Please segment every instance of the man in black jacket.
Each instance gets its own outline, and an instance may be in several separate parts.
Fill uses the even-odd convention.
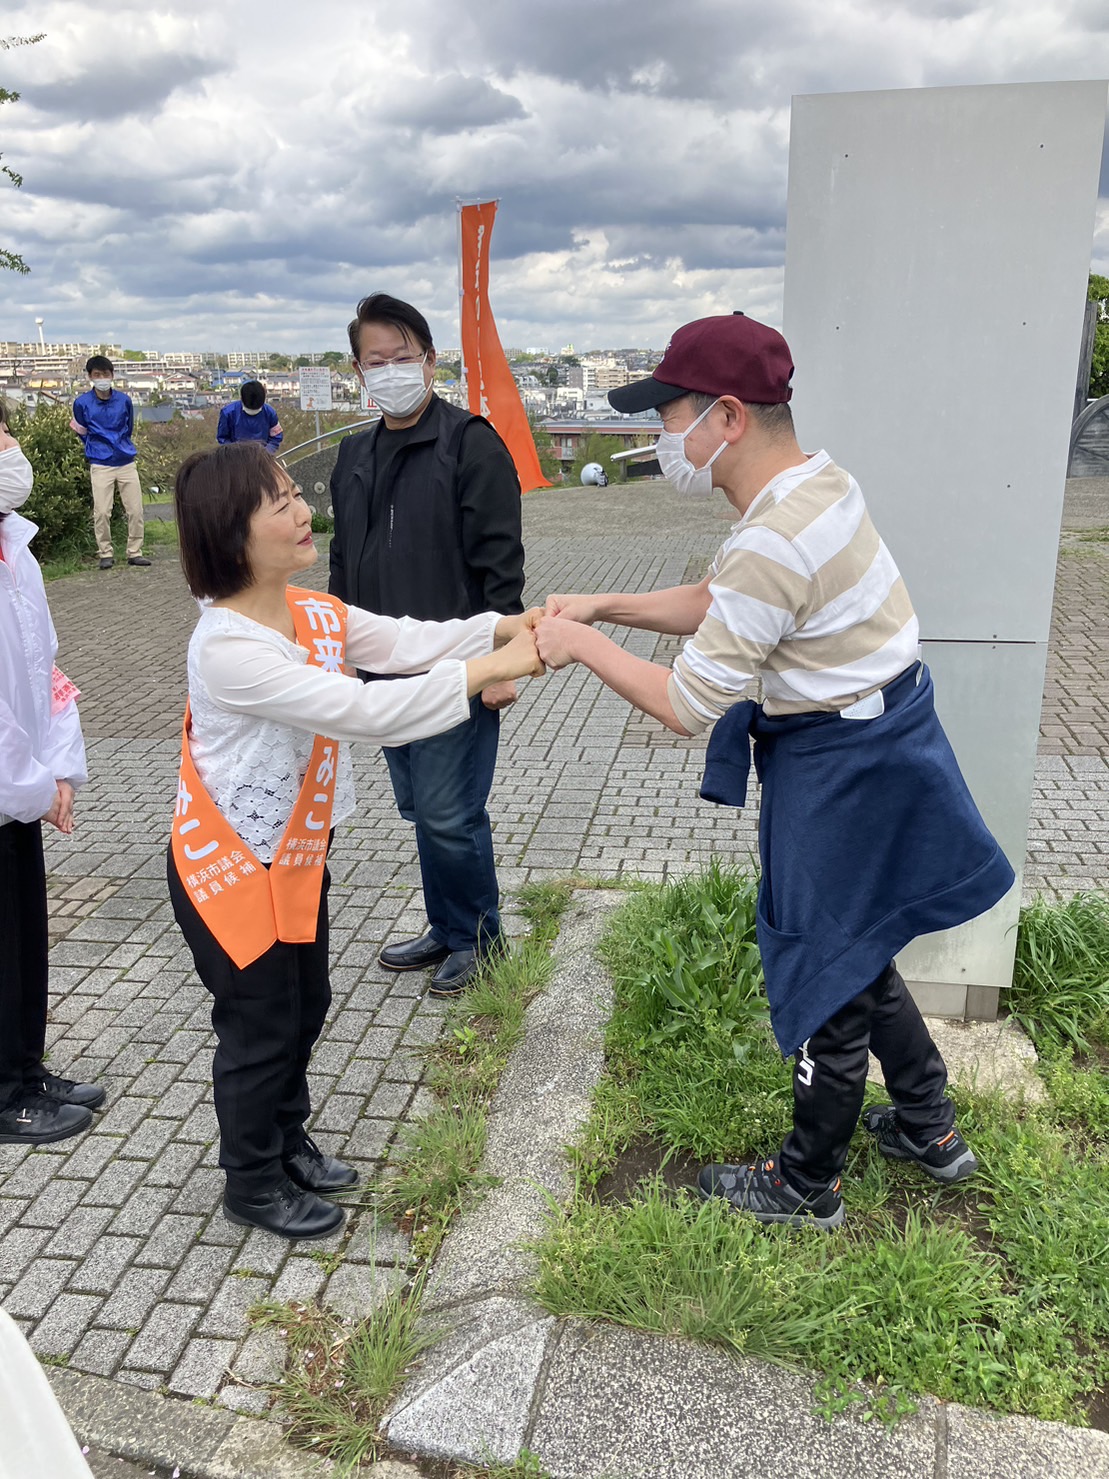
[[[348,330],[355,368],[383,417],[375,428],[343,440],[330,486],[335,525],[331,548],[331,593],[378,614],[442,621],[492,610],[507,615],[522,612],[523,562],[519,481],[509,451],[488,422],[441,400],[433,392],[435,353],[427,321],[413,306],[381,293],[362,299]],[[438,737],[384,750],[400,814],[415,827],[429,930],[419,938],[386,945],[378,959],[385,968],[400,971],[437,966],[430,989],[436,995],[457,995],[475,975],[483,957],[500,946],[498,892],[487,803],[496,761],[500,709],[516,699],[514,683],[491,686],[471,703],[471,720]]]

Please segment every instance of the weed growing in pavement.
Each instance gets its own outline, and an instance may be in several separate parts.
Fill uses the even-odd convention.
[[[465,1199],[491,1184],[477,1172],[485,1146],[485,1113],[510,1054],[523,1035],[526,1006],[547,983],[555,966],[549,949],[557,933],[559,920],[571,898],[573,883],[532,885],[522,895],[522,907],[532,930],[505,955],[489,961],[481,975],[450,1008],[441,1040],[429,1050],[426,1083],[439,1101],[435,1110],[403,1127],[394,1164],[380,1191],[379,1207],[412,1233],[414,1253],[425,1258],[433,1255]]]
[[[543,1466],[538,1456],[527,1449],[521,1449],[516,1461],[510,1464],[498,1463],[490,1459],[488,1465],[477,1468],[470,1465],[456,1465],[453,1470],[452,1479],[552,1479],[549,1471]]]
[[[436,1337],[425,1327],[418,1328],[423,1278],[422,1273],[406,1293],[388,1292],[371,1315],[356,1322],[310,1304],[266,1302],[254,1306],[249,1315],[255,1327],[277,1331],[285,1342],[286,1362],[281,1380],[266,1386],[291,1424],[291,1434],[300,1444],[334,1461],[342,1474],[377,1456],[380,1445],[376,1430],[390,1398],[412,1365]]]
[[[885,1161],[860,1131],[844,1175],[850,1222],[835,1236],[761,1227],[716,1201],[701,1203],[648,1179],[627,1203],[598,1203],[595,1187],[628,1146],[649,1136],[662,1153],[741,1161],[777,1147],[791,1120],[791,1078],[756,1010],[735,1010],[734,980],[713,981],[712,956],[745,964],[741,949],[728,956],[709,934],[715,918],[744,920],[752,883],[714,867],[708,876],[636,897],[612,920],[602,949],[615,981],[617,1006],[607,1033],[607,1072],[595,1095],[592,1117],[575,1150],[580,1187],[568,1212],[552,1206],[539,1250],[538,1298],[550,1310],[708,1340],[729,1350],[820,1372],[816,1402],[827,1416],[862,1402],[865,1414],[895,1422],[920,1394],[1081,1424],[1089,1396],[1109,1380],[1109,1075],[1094,1061],[1075,1059],[1075,1044],[1106,1039],[1100,969],[1105,900],[1088,898],[1054,910],[1039,904],[1022,915],[1020,952],[1037,962],[1036,994],[1027,989],[1021,1008],[1028,1027],[1050,1051],[1039,1066],[1048,1102],[1017,1105],[994,1094],[958,1092],[960,1126],[979,1156],[979,1176],[954,1188],[936,1187],[913,1168]],[[668,993],[659,982],[677,961],[697,991]],[[1047,984],[1059,970],[1071,1020],[1062,1024]],[[661,920],[673,933],[669,946],[657,939]]]

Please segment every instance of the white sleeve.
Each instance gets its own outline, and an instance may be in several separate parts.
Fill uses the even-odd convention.
[[[36,822],[47,812],[53,803],[56,791],[56,779],[49,768],[35,757],[30,737],[18,722],[11,707],[0,697],[0,813],[24,823]]]
[[[443,658],[468,659],[484,656],[492,651],[496,624],[500,618],[496,612],[482,613],[469,619],[438,622],[381,616],[356,607],[349,607],[346,648],[347,659],[362,671],[381,673],[403,673],[424,672]]]
[[[294,661],[268,642],[250,636],[216,632],[202,642],[197,657],[199,673],[214,703],[229,712],[249,715],[338,740],[359,740],[390,747],[437,735],[469,719],[470,712],[465,664],[458,660],[441,660],[425,675],[391,682],[363,684],[360,680]]]
[[[67,781],[78,791],[88,780],[86,753],[76,701],[72,701],[51,718],[48,740],[48,752],[44,760],[56,777]]]

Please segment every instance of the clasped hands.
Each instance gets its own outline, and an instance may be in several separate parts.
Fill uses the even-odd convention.
[[[522,649],[526,646],[535,652],[535,666],[528,671],[527,676],[538,676],[549,669],[558,670],[577,660],[577,640],[583,628],[592,625],[598,616],[591,596],[551,594],[544,605],[533,607],[518,617],[504,618],[498,626],[498,636],[507,636]]]

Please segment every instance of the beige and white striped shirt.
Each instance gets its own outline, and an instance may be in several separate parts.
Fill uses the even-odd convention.
[[[759,494],[718,553],[711,568],[711,604],[703,622],[675,662],[667,691],[677,718],[691,734],[702,731],[739,700],[754,677],[762,676],[764,709],[768,715],[844,709],[893,679],[918,658],[919,626],[901,575],[870,519],[858,484],[823,451],[778,475]]]

